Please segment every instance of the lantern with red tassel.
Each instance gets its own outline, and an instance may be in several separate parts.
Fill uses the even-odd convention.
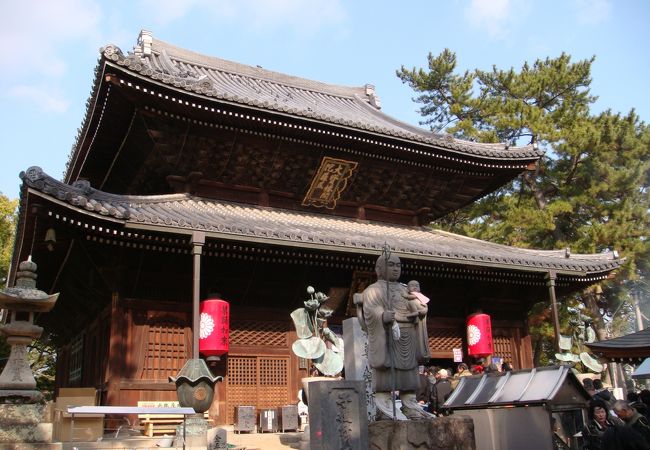
[[[473,356],[482,357],[490,355],[493,353],[493,343],[491,325],[491,320],[489,315],[481,313],[477,313],[468,317],[467,322],[467,331],[468,355]]]
[[[205,357],[207,361],[214,361],[219,360],[221,356],[227,353],[229,349],[229,303],[219,298],[210,298],[201,302],[200,307],[200,323],[199,346],[199,352]]]

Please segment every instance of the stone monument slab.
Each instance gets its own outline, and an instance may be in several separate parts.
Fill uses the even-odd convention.
[[[345,352],[344,359],[346,380],[359,380],[364,381],[365,385],[366,399],[366,407],[369,422],[375,420],[376,409],[372,389],[372,372],[368,364],[368,342],[367,335],[362,329],[357,316],[343,320],[343,335]]]
[[[310,383],[309,396],[310,440],[311,450],[368,450],[368,423],[366,405],[366,388],[363,381],[339,380],[315,381]]]
[[[228,448],[227,439],[227,430],[223,428],[209,428],[208,431],[208,450],[223,450]]]

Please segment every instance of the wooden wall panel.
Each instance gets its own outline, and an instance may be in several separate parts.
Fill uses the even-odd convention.
[[[226,402],[227,414],[226,419],[229,424],[234,423],[235,415],[235,408],[238,406],[257,406],[257,394],[258,390],[257,379],[258,375],[257,370],[257,357],[240,357],[229,355],[226,383]]]
[[[228,374],[226,378],[227,412],[226,419],[229,424],[234,423],[236,406],[254,406],[259,410],[265,408],[273,408],[291,403],[290,392],[290,357],[262,356],[242,356],[228,355]]]
[[[176,376],[190,356],[186,343],[186,335],[184,327],[176,323],[157,323],[144,326],[144,356],[138,378],[144,380],[167,380],[169,376]]]

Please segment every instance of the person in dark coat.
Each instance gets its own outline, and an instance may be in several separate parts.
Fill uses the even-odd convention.
[[[584,387],[591,397],[593,397],[596,392],[593,384],[593,380],[590,378],[584,378],[582,381]]]
[[[419,374],[420,385],[418,390],[416,392],[416,400],[424,407],[428,403],[430,394],[430,384],[426,369],[422,369],[422,370]]]
[[[644,389],[639,392],[639,400],[645,404],[649,409],[650,407],[650,390],[646,389]]]
[[[647,420],[650,412],[648,409],[647,405],[640,399],[639,394],[632,392],[628,392],[627,396],[627,400],[632,407],[633,407],[641,414],[642,414]]]
[[[650,425],[647,419],[643,416],[626,401],[619,400],[614,403],[614,411],[619,418],[625,423],[626,427],[634,429],[637,433],[641,435],[648,445],[650,446]]]
[[[650,450],[650,444],[648,444],[642,436],[633,429],[627,426],[615,426],[608,428],[603,434],[600,450]]]
[[[639,392],[638,397],[638,401],[634,403],[634,407],[650,421],[650,390],[644,389]]]
[[[603,401],[608,405],[608,409],[613,409],[613,406],[615,399],[611,392],[603,386],[602,380],[598,379],[593,379],[593,386],[596,392],[591,396],[595,399],[599,399]]]
[[[622,426],[623,422],[619,419],[614,417],[610,417],[609,411],[606,404],[602,400],[596,399],[592,399],[589,403],[589,407],[588,414],[589,420],[583,429],[582,433],[584,440],[584,450],[600,450],[603,435],[608,428],[616,426]]]
[[[442,406],[452,392],[451,382],[448,378],[448,371],[445,369],[440,369],[436,374],[437,382],[433,386],[430,402],[430,409],[437,414],[442,413]]]

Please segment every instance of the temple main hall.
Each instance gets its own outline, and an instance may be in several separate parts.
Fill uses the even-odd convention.
[[[18,263],[31,256],[38,265],[38,288],[61,293],[53,311],[36,319],[57,346],[57,387],[95,387],[102,405],[135,405],[140,401],[175,401],[175,386],[168,381],[193,354],[193,294],[205,299],[216,295],[230,303],[230,348],[212,370],[223,377],[209,415],[219,424],[233,423],[236,406],[273,407],[296,403],[301,378],[307,376],[309,364],[290,351],[296,336],[289,314],[308,298],[307,285],[326,293],[334,311],[329,327],[340,333],[341,321],[356,315],[352,296],[374,281],[374,263],[386,244],[402,261],[402,281],[419,280],[422,292],[431,298],[427,321],[431,360],[451,363],[454,349],[467,349],[465,319],[478,310],[491,316],[495,353],[518,369],[532,367],[532,352],[526,317],[532,303],[549,300],[549,288],[558,295],[579,290],[608,277],[622,262],[615,253],[575,254],[564,249],[548,251],[510,247],[436,230],[430,224],[486,195],[535,166],[543,152],[533,146],[518,147],[464,141],[406,124],[383,113],[379,96],[371,84],[351,88],[314,81],[203,55],[166,43],[143,30],[133,50],[126,53],[111,44],[101,49],[85,114],[61,181],[40,170],[37,161],[22,173],[19,221],[10,279],[13,283]]]

